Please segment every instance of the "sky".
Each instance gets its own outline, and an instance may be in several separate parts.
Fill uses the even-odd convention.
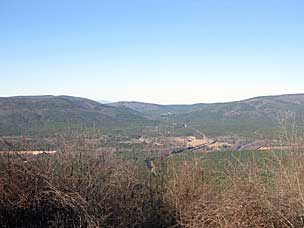
[[[45,94],[78,96],[99,100],[117,101],[121,100],[150,102],[164,104],[225,102],[259,96],[292,93],[304,93],[304,0],[137,0],[0,0],[0,96],[29,95],[41,95]]]

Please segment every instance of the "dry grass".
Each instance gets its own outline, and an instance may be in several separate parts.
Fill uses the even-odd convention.
[[[74,145],[64,144],[60,153],[50,155],[44,154],[33,156],[23,155],[16,156],[9,154],[0,156],[0,227],[162,227],[220,227],[224,228],[265,227],[304,227],[304,155],[296,148],[285,153],[275,153],[265,162],[261,165],[258,160],[253,159],[245,162],[236,159],[220,169],[216,168],[210,170],[207,160],[200,158],[189,160],[166,159],[159,163],[159,176],[154,177],[142,167],[125,160],[116,158],[110,153],[93,153],[90,148],[80,144]]]
[[[142,174],[141,168],[126,161],[117,159],[106,155],[98,156],[65,150],[64,152],[55,155],[17,156],[9,154],[0,157],[0,227],[152,227],[164,227],[169,226],[156,209],[159,204],[158,195],[152,190],[148,180]]]
[[[204,169],[204,162],[197,160],[187,162],[183,161],[178,163],[174,162],[171,165],[171,175],[166,184],[164,196],[164,201],[168,203],[176,212],[176,219],[179,225],[183,227],[221,227],[225,228],[244,227],[304,227],[304,154],[291,151],[283,156],[275,154],[261,167],[256,161],[252,161],[245,163],[238,162],[230,165],[226,165],[224,171],[214,171],[210,179],[210,170]],[[216,177],[225,177],[220,185]]]

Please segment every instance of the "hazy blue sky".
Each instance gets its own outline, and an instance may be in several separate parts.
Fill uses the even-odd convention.
[[[163,103],[187,103],[223,101],[240,99],[261,95],[304,92],[304,0],[286,0],[106,0],[0,0],[0,96],[47,94],[62,94],[107,100],[133,100]]]

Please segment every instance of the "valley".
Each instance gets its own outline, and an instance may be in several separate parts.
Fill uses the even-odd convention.
[[[285,216],[291,219],[295,225],[301,222],[296,215],[296,207],[289,201],[295,198],[298,202],[301,198],[297,187],[304,184],[299,178],[293,182],[288,182],[301,173],[303,134],[304,94],[261,97],[242,101],[226,103],[186,105],[161,105],[133,102],[124,102],[101,104],[95,101],[82,98],[63,96],[0,97],[0,227],[22,227],[25,223],[33,227],[49,226],[50,221],[58,226],[67,227],[132,227],[166,227],[195,227],[227,227],[220,217],[223,216],[228,224],[240,224],[244,227],[276,224],[283,228],[287,224]],[[272,216],[262,216],[263,221],[258,220],[265,211]],[[290,196],[290,185],[294,190],[294,195]],[[275,211],[285,213],[283,217]],[[242,210],[247,216],[241,215]],[[202,218],[197,220],[192,217]]]

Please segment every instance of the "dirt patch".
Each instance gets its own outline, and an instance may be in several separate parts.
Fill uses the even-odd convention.
[[[16,153],[20,155],[32,155],[47,154],[54,154],[58,151],[0,151],[0,153]]]

